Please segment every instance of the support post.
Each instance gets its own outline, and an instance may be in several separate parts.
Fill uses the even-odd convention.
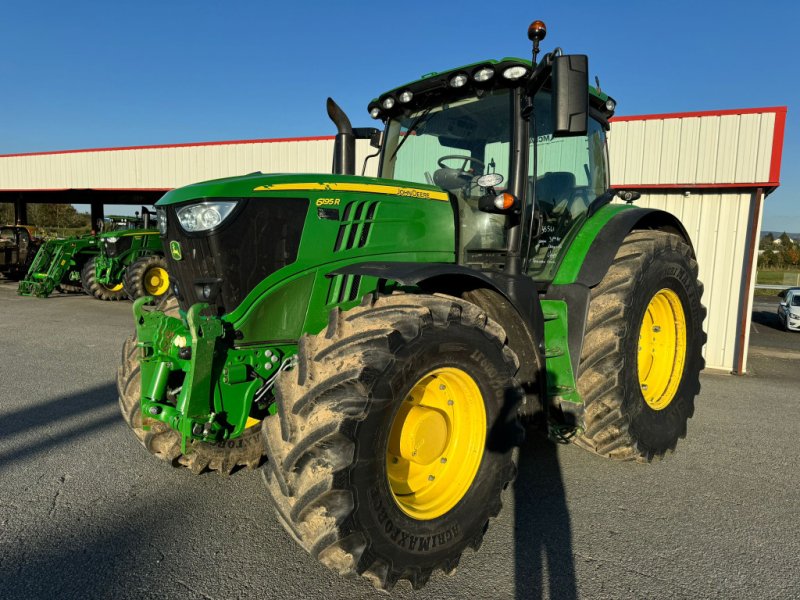
[[[98,220],[102,220],[104,217],[104,206],[102,202],[93,200],[90,204],[91,218],[91,229],[97,231],[98,229]]]
[[[14,203],[14,222],[17,224],[28,224],[27,203],[23,199],[22,195],[17,197]]]

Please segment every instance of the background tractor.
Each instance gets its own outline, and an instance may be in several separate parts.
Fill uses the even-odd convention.
[[[98,223],[98,232],[59,240],[50,240],[41,246],[19,288],[19,294],[47,297],[56,289],[66,292],[84,292],[102,300],[134,299],[146,294],[160,298],[168,292],[169,286],[158,229],[152,228],[150,213],[142,206],[142,216],[111,216]]]
[[[8,225],[0,227],[0,273],[9,278],[17,280],[24,276],[31,264],[42,241],[35,227],[24,225]]]
[[[123,415],[143,445],[155,456],[198,472],[264,464],[265,483],[281,524],[311,555],[341,574],[361,574],[382,590],[403,578],[420,588],[437,568],[451,573],[466,547],[478,548],[488,523],[501,509],[501,492],[516,475],[513,448],[521,443],[524,422],[544,415],[551,435],[610,458],[648,462],[674,449],[694,411],[702,360],[704,310],[693,247],[681,223],[669,213],[632,207],[635,194],[609,189],[606,136],[615,100],[588,85],[588,57],[552,52],[537,60],[545,25],[536,21],[529,29],[534,58],[484,61],[426,77],[380,95],[367,108],[384,129],[356,129],[330,98],[327,111],[337,127],[333,175],[247,175],[172,190],[156,204],[175,297],[152,310],[146,297],[134,302],[136,334],[126,341],[117,378]],[[355,139],[368,137],[379,150],[379,178],[355,177]],[[620,194],[629,204],[611,203]]]
[[[169,280],[158,230],[153,227],[153,216],[146,208],[142,207],[141,217],[127,222],[124,229],[112,228],[108,230],[104,227],[98,235],[98,254],[86,261],[82,270],[81,279],[84,291],[98,299],[109,300],[135,299],[147,295],[162,299],[169,291]]]

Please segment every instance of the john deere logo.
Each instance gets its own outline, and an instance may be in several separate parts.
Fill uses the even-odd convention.
[[[171,241],[169,246],[171,255],[174,260],[179,261],[182,259],[182,254],[180,244],[178,241]]]

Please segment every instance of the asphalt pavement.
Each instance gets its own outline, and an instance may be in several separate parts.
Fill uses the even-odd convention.
[[[119,416],[114,381],[122,340],[132,330],[131,303],[104,303],[85,296],[55,296],[46,300],[16,297],[14,284],[0,281],[0,596],[6,600],[50,598],[172,599],[293,598],[384,598],[365,581],[342,579],[307,556],[284,531],[272,513],[259,472],[241,471],[227,478],[210,473],[198,477],[155,460],[142,449]],[[789,334],[773,328],[765,317],[756,319],[751,343],[768,351],[751,354],[752,376],[705,374],[688,437],[668,459],[653,465],[620,464],[601,459],[572,446],[555,446],[534,436],[521,451],[519,478],[506,494],[504,511],[491,525],[479,553],[467,552],[454,576],[435,575],[425,589],[417,593],[400,583],[392,597],[425,599],[652,598],[800,598],[800,498],[798,476],[800,334]]]

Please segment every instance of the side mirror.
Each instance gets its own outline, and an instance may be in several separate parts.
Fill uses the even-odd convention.
[[[563,55],[553,58],[552,72],[554,129],[554,136],[564,136],[585,135],[588,129],[589,94],[588,77],[588,57],[584,55]]]
[[[353,128],[353,132],[356,139],[370,139],[370,145],[375,148],[379,148],[381,140],[381,130],[370,127],[365,127],[361,128]]]

